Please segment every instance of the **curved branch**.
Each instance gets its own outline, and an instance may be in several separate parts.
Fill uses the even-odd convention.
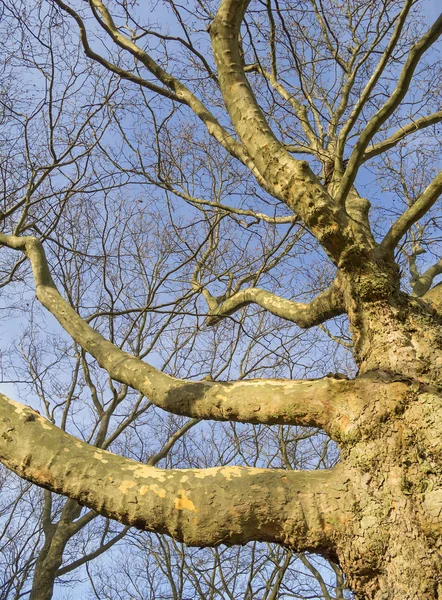
[[[442,273],[442,259],[436,263],[429,267],[423,274],[418,277],[414,283],[413,287],[412,296],[417,297],[422,297],[427,293],[431,286],[435,277]]]
[[[274,379],[250,380],[233,382],[187,381],[169,376],[117,347],[88,325],[59,293],[51,277],[42,245],[36,238],[9,236],[0,233],[0,244],[25,252],[31,263],[35,281],[37,298],[81,348],[93,356],[101,367],[109,373],[110,377],[141,392],[160,408],[172,413],[197,419],[272,424],[292,424],[318,426],[328,432],[334,439],[338,439],[349,423],[349,418],[361,412],[361,394],[366,388],[367,383],[362,380],[349,381],[330,378],[301,381]],[[345,417],[341,424],[340,417]]]
[[[387,65],[398,42],[404,26],[408,14],[413,4],[413,0],[405,0],[404,4],[400,13],[399,13],[397,22],[391,37],[373,73],[364,88],[340,133],[338,141],[341,155],[343,152],[345,143],[352,129],[370,97],[371,93],[379,80]],[[357,69],[351,74],[355,77]]]
[[[424,215],[428,212],[442,193],[442,172],[441,170],[421,195],[398,219],[389,230],[382,242],[380,246],[380,250],[387,253],[392,253],[400,240],[410,228],[415,223]]]
[[[244,68],[244,72],[254,72],[258,73],[268,81],[271,86],[280,96],[284,100],[293,108],[305,135],[310,144],[306,151],[313,154],[321,152],[318,138],[309,120],[307,108],[297,99],[295,95],[290,93],[277,78],[274,72],[272,73],[267,72],[261,65],[257,64],[255,65],[250,65]]]
[[[155,454],[150,457],[145,463],[151,466],[155,466],[164,458],[168,455],[170,451],[178,440],[182,438],[189,430],[201,421],[198,419],[192,419],[187,421],[184,425],[173,434],[170,437],[161,450]]]
[[[190,545],[199,546],[216,546],[220,544],[243,544],[251,540],[277,542],[299,550],[321,551],[333,545],[337,531],[345,526],[343,513],[346,484],[339,468],[329,471],[290,471],[241,467],[222,467],[206,469],[165,470],[142,464],[96,448],[65,433],[31,409],[0,394],[0,461],[19,476],[54,492],[66,495],[102,515],[143,530],[167,534]]]
[[[108,70],[116,74],[122,78],[142,86],[162,96],[173,100],[180,103],[185,103],[184,99],[180,98],[172,89],[162,88],[145,79],[130,72],[109,61],[93,50],[90,46],[85,25],[79,14],[61,0],[53,0],[58,6],[75,20],[79,29],[81,42],[86,56],[91,59],[100,64]]]
[[[301,303],[285,299],[265,290],[253,287],[240,291],[222,302],[214,308],[212,301],[212,310],[209,304],[209,315],[207,319],[207,324],[212,325],[218,322],[223,318],[250,304],[255,303],[277,316],[295,323],[302,328],[309,328],[318,325],[335,316],[343,314],[344,308],[339,295],[336,291],[335,286],[331,287],[319,295],[309,303]]]
[[[403,139],[409,135],[442,121],[442,111],[437,112],[432,114],[415,120],[405,125],[399,129],[393,134],[386,139],[374,145],[363,154],[362,163],[390,149],[398,144]]]
[[[91,552],[82,556],[82,557],[60,568],[57,572],[57,577],[59,578],[77,569],[87,563],[93,560],[104,553],[122,539],[123,539],[129,530],[129,526],[125,526],[123,530],[114,536],[113,538],[99,546],[98,548]]]
[[[349,160],[341,185],[338,195],[339,199],[345,198],[352,186],[356,178],[357,172],[365,152],[374,135],[399,106],[408,91],[414,72],[422,56],[437,40],[442,34],[442,14],[432,26],[411,48],[409,52],[408,57],[399,76],[396,87],[388,99],[369,121],[359,136]]]

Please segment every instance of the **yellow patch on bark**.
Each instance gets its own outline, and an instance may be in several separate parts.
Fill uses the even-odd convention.
[[[176,498],[174,503],[175,507],[177,510],[181,510],[186,509],[192,511],[197,511],[197,509],[192,501],[188,498],[187,499],[187,494],[186,490],[182,489],[183,490],[178,490],[179,497]]]
[[[109,461],[105,459],[102,455],[102,452],[96,451],[95,453],[94,451],[93,457],[103,463],[108,463]]]
[[[139,494],[143,496],[150,490],[157,495],[162,498],[166,498],[166,491],[165,489],[160,487],[156,484],[153,484],[149,486],[148,485],[144,485],[139,488]]]
[[[124,494],[126,494],[129,489],[133,488],[136,484],[134,481],[130,480],[123,480],[120,485],[119,488],[120,491]]]
[[[2,394],[0,395],[5,399],[12,405],[15,407],[15,412],[19,414],[21,414],[24,412],[25,412],[27,407],[9,398],[8,398]]]
[[[154,467],[148,465],[136,464],[129,464],[121,469],[123,470],[133,471],[133,476],[137,478],[153,478],[157,479],[162,482],[166,480],[165,476],[161,469],[157,469]]]
[[[241,467],[233,466],[231,467],[225,467],[220,470],[222,474],[226,479],[230,481],[232,478],[237,477],[241,477]]]
[[[70,452],[69,448],[64,447],[66,448],[62,449],[65,451],[63,452],[69,453]]]
[[[51,430],[52,428],[52,427],[49,423],[44,417],[40,416],[38,418],[43,429],[47,430]]]

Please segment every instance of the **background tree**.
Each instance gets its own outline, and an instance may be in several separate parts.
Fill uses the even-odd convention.
[[[216,548],[254,541],[280,544],[288,550],[259,546],[257,553],[275,561],[274,586],[264,590],[268,597],[283,596],[282,576],[292,583],[292,553],[314,552],[332,561],[337,579],[336,599],[344,595],[339,562],[356,594],[369,598],[436,598],[440,596],[440,371],[439,286],[430,287],[440,272],[437,199],[442,189],[439,167],[440,71],[434,54],[442,22],[425,23],[423,2],[251,2],[232,0],[183,7],[168,1],[166,15],[129,2],[52,3],[4,5],[3,180],[4,315],[29,314],[24,340],[12,339],[21,361],[9,350],[6,380],[20,381],[38,394],[45,416],[1,396],[1,461],[15,473],[46,488],[40,531],[31,534],[34,560],[19,568],[23,582],[33,574],[31,598],[51,598],[54,582],[107,550],[127,532],[96,518],[97,514],[195,546]],[[201,569],[191,593],[235,593],[253,573],[220,559],[223,552],[234,562],[236,550],[215,550],[210,578]],[[179,556],[184,574],[193,554],[152,535],[147,543],[161,548],[159,566],[177,598],[189,588],[173,574]],[[324,449],[315,462],[297,452],[312,435],[304,426],[319,428],[340,446],[340,463]],[[100,574],[89,572],[94,593],[118,598],[118,590],[106,590],[105,563]],[[301,562],[317,578],[323,598],[332,593],[309,558],[301,553]],[[184,448],[160,469],[154,467],[177,442]],[[42,306],[62,327],[50,334]],[[151,562],[136,594],[151,588]],[[232,423],[210,428],[198,420]],[[74,22],[80,33],[80,49],[75,49]],[[238,597],[253,597],[252,583]],[[54,499],[50,491],[65,494],[70,500]],[[101,544],[89,543],[100,532]]]

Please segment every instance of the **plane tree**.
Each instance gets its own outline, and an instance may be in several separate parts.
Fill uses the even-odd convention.
[[[425,20],[425,2],[352,0],[347,2],[224,0],[191,4],[167,3],[174,25],[133,2],[68,2],[53,0],[49,5],[78,29],[83,54],[131,97],[120,114],[108,90],[100,101],[120,138],[106,136],[103,122],[94,126],[93,146],[68,159],[76,165],[96,150],[121,178],[161,192],[173,226],[164,232],[190,249],[195,240],[182,234],[179,211],[170,211],[170,196],[210,216],[210,225],[186,260],[188,293],[204,303],[205,327],[216,333],[228,322],[243,318],[242,335],[264,313],[305,330],[319,327],[352,351],[355,371],[321,377],[267,377],[235,377],[231,369],[225,378],[175,376],[147,361],[140,348],[117,342],[113,329],[95,326],[55,278],[50,233],[40,231],[29,194],[7,213],[0,243],[24,265],[31,267],[37,302],[54,317],[84,355],[115,381],[167,412],[191,419],[276,426],[307,426],[321,429],[340,446],[340,461],[333,467],[319,471],[225,465],[199,469],[161,469],[72,436],[29,407],[1,395],[1,462],[21,477],[71,499],[74,512],[86,506],[96,513],[140,529],[167,535],[190,546],[213,547],[259,541],[279,544],[295,552],[314,552],[340,565],[357,597],[372,599],[435,599],[442,595],[440,558],[442,497],[441,466],[441,287],[433,282],[440,272],[437,201],[442,190],[442,174],[439,163],[440,77],[437,55],[442,19]],[[322,276],[317,295],[305,288],[310,300],[299,301],[301,290],[285,295],[278,288],[292,289],[276,257],[289,257],[300,238],[309,240],[310,253],[304,252],[304,269],[313,270],[312,257],[320,261]],[[281,232],[270,249],[261,242],[248,242],[249,262],[243,263],[244,247],[238,237],[238,262],[232,267],[221,242],[219,223],[228,219],[248,231],[254,222],[270,224]],[[216,178],[226,186],[208,186],[206,166],[216,154],[229,158]],[[347,319],[351,340],[345,340],[335,324]],[[60,165],[60,150],[50,145],[54,169]],[[68,189],[78,202],[80,176]],[[264,257],[258,267],[252,257],[261,249]],[[138,123],[149,121],[150,139]]]

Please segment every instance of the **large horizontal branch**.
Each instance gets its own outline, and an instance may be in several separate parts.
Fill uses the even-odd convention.
[[[401,127],[394,133],[383,141],[377,143],[367,150],[365,152],[362,158],[362,162],[366,162],[368,160],[385,152],[395,146],[406,137],[416,132],[442,121],[442,111],[438,111],[430,115],[422,117],[408,123]]]
[[[437,200],[442,193],[442,172],[441,170],[421,195],[397,220],[390,229],[383,240],[380,246],[381,251],[391,253],[408,230],[415,223],[423,216],[427,213]]]
[[[309,303],[301,303],[285,299],[265,290],[254,287],[242,290],[217,305],[209,304],[209,315],[206,322],[211,325],[228,316],[245,306],[254,303],[264,308],[274,315],[295,323],[302,328],[307,328],[321,324],[327,320],[344,313],[344,307],[340,297],[333,285]]]
[[[232,382],[186,381],[168,375],[117,347],[88,325],[59,293],[51,277],[42,245],[36,238],[0,235],[0,244],[25,252],[31,263],[35,281],[37,298],[81,348],[91,354],[113,379],[126,384],[146,395],[155,405],[171,413],[199,419],[270,424],[293,424],[321,427],[337,440],[349,428],[364,406],[362,399],[370,387],[370,394],[376,393],[376,385],[363,380],[348,381],[335,379],[331,377],[315,380],[300,380],[266,379]]]
[[[141,529],[170,535],[179,540],[193,546],[216,546],[220,544],[243,544],[252,540],[277,542],[301,551],[320,551],[332,545],[338,530],[344,528],[348,517],[341,508],[344,504],[346,485],[339,468],[329,471],[291,471],[238,467],[223,467],[204,469],[165,470],[136,462],[89,445],[62,431],[31,409],[0,394],[0,461],[21,477],[57,493],[64,494],[104,516]]]

